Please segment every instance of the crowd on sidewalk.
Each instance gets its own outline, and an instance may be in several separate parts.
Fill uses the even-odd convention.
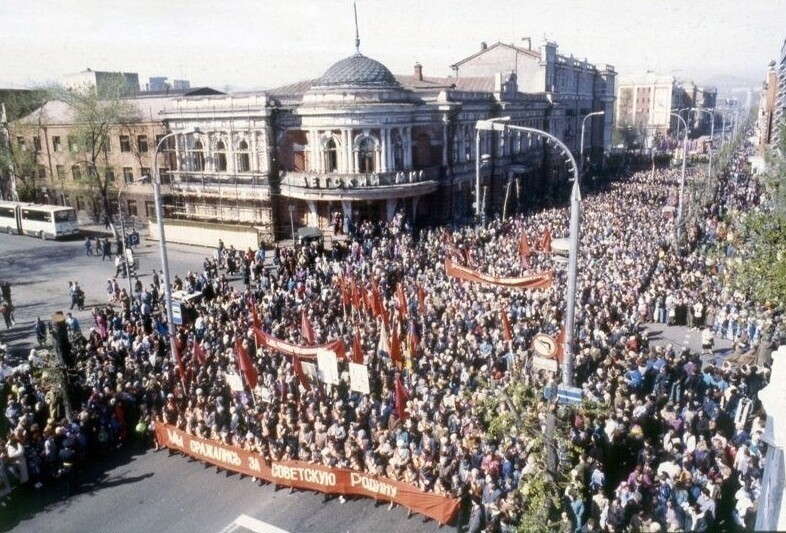
[[[535,334],[559,335],[565,307],[566,270],[535,245],[543,235],[566,236],[568,217],[565,208],[547,208],[487,225],[434,228],[412,233],[403,213],[384,223],[362,222],[328,254],[315,245],[273,250],[275,269],[265,267],[265,252],[226,253],[222,245],[216,262],[206,259],[203,272],[192,271],[174,280],[177,290],[200,294],[177,333],[180,365],[172,358],[160,301],[161,279],[122,298],[108,281],[109,304],[94,311],[94,324],[85,332],[71,322],[71,349],[75,363],[74,422],[67,422],[61,403],[35,352],[26,369],[7,374],[6,433],[0,455],[0,486],[46,482],[61,473],[64,462],[86,460],[132,440],[150,444],[156,419],[195,435],[244,448],[271,460],[295,459],[382,475],[469,502],[469,531],[512,531],[529,502],[518,488],[537,471],[544,471],[538,435],[512,426],[502,438],[491,438],[481,411],[488,392],[521,380],[540,392],[550,377],[532,366],[531,342]],[[578,453],[561,457],[572,465],[560,528],[571,531],[711,530],[720,523],[750,528],[767,448],[761,439],[764,417],[756,396],[769,378],[766,364],[729,365],[706,355],[649,343],[643,322],[680,322],[734,339],[741,353],[755,352],[763,341],[778,344],[785,330],[781,311],[747,300],[724,285],[724,263],[708,252],[733,255],[740,245],[730,214],[763,208],[763,198],[742,154],[719,176],[715,198],[687,228],[689,245],[676,251],[672,245],[673,223],[661,209],[677,186],[678,171],[640,172],[584,198],[577,297],[575,382],[598,408],[571,418],[569,436]],[[307,381],[297,361],[258,344],[253,330],[255,312],[263,331],[288,343],[319,345],[340,338],[350,351],[357,339],[370,376],[370,395],[351,391],[344,361],[339,385],[328,387]],[[523,291],[459,281],[446,275],[443,265],[448,256],[498,279],[554,269],[556,282],[549,288]],[[259,380],[255,391],[231,392],[226,375],[243,374],[237,359],[237,344],[250,356]],[[242,290],[231,283],[220,267],[231,265],[244,280]],[[365,298],[376,291],[381,295],[382,310]],[[537,404],[544,422],[549,405],[544,399]],[[521,241],[533,243],[531,254],[522,254]]]

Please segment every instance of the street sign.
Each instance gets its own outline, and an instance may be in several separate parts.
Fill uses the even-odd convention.
[[[577,405],[581,403],[583,399],[583,393],[582,389],[575,387],[568,387],[560,384],[557,389],[557,400],[558,402],[570,405]],[[544,388],[544,398],[548,400],[552,400],[552,390],[550,386]]]
[[[558,364],[556,359],[545,358],[535,355],[532,359],[532,370],[535,371],[540,370],[544,370],[552,372],[556,372],[558,368]]]
[[[554,358],[557,352],[558,347],[555,339],[545,334],[538,334],[533,337],[532,346],[533,351],[538,355],[545,358]]]
[[[132,246],[138,246],[140,242],[140,238],[139,234],[135,231],[128,236],[129,245]]]

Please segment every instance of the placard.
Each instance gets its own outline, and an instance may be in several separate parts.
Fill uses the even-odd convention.
[[[366,365],[350,362],[349,365],[350,387],[351,390],[366,394],[370,393],[368,369]]]
[[[318,378],[318,373],[316,364],[312,362],[301,361],[301,367],[305,375],[306,375],[310,382],[315,383]]]
[[[234,392],[243,392],[244,390],[242,379],[239,374],[229,373],[225,373],[225,379],[230,388]]]
[[[337,358],[335,352],[324,350],[319,350],[317,353],[317,363],[319,380],[325,383],[335,385],[339,385],[339,375],[337,363]]]
[[[538,356],[533,356],[532,361],[532,370],[535,371],[540,370],[544,370],[552,372],[556,372],[558,368],[558,364],[556,359],[551,359]]]

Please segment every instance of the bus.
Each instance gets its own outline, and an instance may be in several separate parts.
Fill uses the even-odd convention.
[[[71,207],[6,201],[0,201],[0,230],[10,235],[15,234],[33,236],[43,239],[56,239],[62,237],[79,234],[78,224],[75,210]]]

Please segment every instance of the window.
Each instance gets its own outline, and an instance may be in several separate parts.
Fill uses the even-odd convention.
[[[38,165],[38,178],[41,179],[45,179],[46,177],[46,167],[43,165]]]
[[[51,212],[35,210],[36,209],[22,209],[22,219],[29,220],[45,222],[52,222],[52,214]]]
[[[68,141],[69,151],[72,152],[77,152],[79,151],[78,146],[77,139],[73,136],[68,136]]]
[[[137,204],[136,200],[129,200],[131,199],[127,200],[127,212],[129,216],[136,216],[138,215],[137,208]]]
[[[133,169],[130,167],[123,167],[123,174],[124,182],[127,183],[131,183],[134,179]]]
[[[115,182],[115,178],[114,169],[108,166],[105,170],[105,176],[106,182],[110,183],[114,183]]]
[[[80,181],[82,177],[81,172],[81,168],[79,165],[75,165],[71,167],[71,169],[72,177],[74,181]]]
[[[84,202],[82,198],[82,197],[77,196],[76,199],[76,207],[78,211],[83,211],[84,209]]]
[[[148,137],[145,135],[140,135],[138,136],[137,137],[137,141],[138,149],[139,153],[147,153],[148,151]]]
[[[63,209],[54,211],[54,216],[55,222],[72,222],[76,221],[76,215],[74,209]]]
[[[108,136],[102,140],[101,145],[101,150],[106,153],[112,152],[111,151],[111,140]]]
[[[205,160],[204,149],[203,145],[201,141],[197,140],[194,144],[192,159],[193,170],[198,171],[204,171],[205,165]]]
[[[26,151],[27,149],[26,141],[23,137],[19,136],[18,135],[17,140],[18,147],[20,151]]]
[[[156,214],[155,206],[155,202],[153,201],[145,201],[145,213],[148,218],[155,218],[155,212]]]
[[[63,165],[56,165],[56,171],[58,178],[62,180],[65,179],[65,170]]]
[[[223,141],[219,141],[216,145],[215,170],[218,172],[225,172],[227,169],[227,165],[226,150],[225,145]]]
[[[130,137],[127,135],[120,135],[120,148],[121,152],[130,152],[131,150]]]
[[[249,148],[248,144],[244,139],[238,144],[237,165],[237,172],[250,172],[250,157],[248,152]]]
[[[53,136],[52,138],[53,150],[54,152],[58,152],[62,151],[61,137],[57,136]]]
[[[152,179],[151,170],[149,167],[141,167],[141,177],[146,177]]]
[[[332,138],[326,142],[324,152],[324,162],[325,172],[336,172],[338,168],[337,161],[338,161],[337,154],[337,148],[335,140]]]
[[[375,152],[374,141],[370,137],[366,137],[359,141],[357,149],[358,157],[358,172],[363,173],[370,173],[375,172]]]
[[[41,152],[41,141],[40,136],[34,136],[33,139],[34,150],[37,152]]]

